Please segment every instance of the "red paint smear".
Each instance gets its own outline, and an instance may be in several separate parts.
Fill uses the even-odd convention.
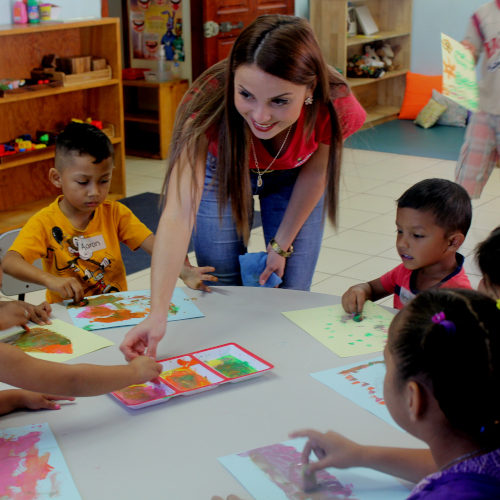
[[[149,308],[146,309],[140,312],[133,312],[128,309],[120,309],[114,310],[104,306],[97,306],[95,307],[89,308],[82,312],[76,317],[90,319],[91,324],[95,322],[108,323],[119,322],[137,318],[143,318],[149,314]]]
[[[50,453],[45,453],[39,457],[39,451],[36,444],[40,441],[41,432],[31,432],[25,435],[9,439],[0,438],[0,463],[3,465],[0,469],[0,498],[8,498],[11,500],[34,500],[39,497],[36,490],[37,482],[46,478],[54,468],[47,463],[50,457]],[[27,469],[16,476],[12,474],[20,467]],[[11,489],[18,488],[23,491],[17,493]]]

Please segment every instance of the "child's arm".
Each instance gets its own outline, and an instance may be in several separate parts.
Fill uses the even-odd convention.
[[[64,299],[74,298],[78,302],[82,300],[84,296],[83,288],[77,279],[72,277],[58,277],[39,269],[26,261],[21,254],[15,251],[9,250],[6,254],[2,261],[2,268],[8,274],[19,280],[37,284],[44,286],[48,289],[60,295]]]
[[[215,268],[210,266],[202,267],[195,267],[190,264],[189,258],[187,255],[181,270],[180,277],[189,288],[202,290],[206,292],[211,292],[211,289],[202,282],[207,281],[217,282],[219,278],[205,273],[215,272]]]
[[[23,301],[11,301],[22,307],[27,311],[29,320],[39,325],[51,324],[49,317],[52,311],[51,307],[49,303],[45,301],[41,304],[37,306],[28,303]],[[0,315],[3,314],[2,308],[6,306],[9,302],[4,301],[0,303]]]
[[[370,300],[375,301],[388,296],[389,294],[382,285],[381,279],[379,278],[368,282],[352,286],[346,291],[342,297],[342,303],[344,310],[348,313],[358,313],[362,312],[365,301]]]
[[[16,347],[5,344],[0,344],[0,380],[5,383],[31,391],[42,393],[48,392],[55,395],[71,397],[78,396],[94,396],[114,391],[135,384],[140,384],[157,378],[162,369],[162,365],[158,364],[150,358],[145,356],[139,356],[127,365],[105,366],[86,364],[66,365],[33,358]]]
[[[310,463],[309,470],[313,472],[329,467],[341,468],[362,467],[369,468],[416,483],[428,475],[437,471],[436,465],[429,449],[410,449],[360,445],[332,431],[324,433],[312,430],[301,430],[290,434],[290,438],[303,437],[309,438],[302,453],[302,464]],[[309,462],[309,456],[312,451],[319,460],[315,462]]]
[[[180,277],[188,287],[197,290],[202,290],[207,292],[211,292],[210,288],[203,283],[203,281],[208,281],[217,282],[219,278],[205,273],[215,272],[215,268],[209,266],[205,267],[195,267],[191,265],[187,255],[181,270]],[[141,248],[151,255],[153,250],[154,240],[155,236],[151,233],[141,245]]]
[[[58,397],[36,393],[18,389],[8,390],[0,391],[0,416],[11,412],[17,409],[22,409],[24,408],[33,410],[46,409],[57,410],[61,407],[53,401],[67,400],[72,401],[75,399],[71,397]]]

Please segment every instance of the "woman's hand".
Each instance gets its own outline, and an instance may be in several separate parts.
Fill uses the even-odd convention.
[[[164,336],[166,331],[166,319],[161,322],[156,321],[149,316],[145,320],[134,327],[126,335],[120,347],[120,349],[124,355],[127,361],[131,361],[138,356],[145,355],[156,360],[157,350],[157,345]]]
[[[308,438],[302,454],[302,464],[309,464],[309,472],[315,472],[331,466],[340,469],[359,466],[361,461],[362,446],[332,431],[323,433],[313,430],[301,430],[290,433],[290,438],[304,437]],[[309,456],[312,451],[319,460],[316,462],[309,462]]]
[[[277,276],[281,278],[283,277],[286,264],[286,258],[281,256],[276,252],[273,249],[269,243],[267,249],[268,256],[267,257],[266,267],[262,273],[259,278],[259,284],[264,285],[267,281],[272,273],[275,272]]]

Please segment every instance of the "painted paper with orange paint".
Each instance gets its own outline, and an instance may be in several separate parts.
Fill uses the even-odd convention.
[[[383,387],[386,370],[386,366],[383,357],[378,357],[370,360],[359,362],[349,365],[335,368],[312,374],[311,376],[370,412],[397,428],[402,429],[395,423],[388,410],[383,399]]]
[[[111,341],[62,321],[54,319],[51,325],[46,325],[43,327],[32,327],[27,333],[24,329],[5,334],[0,337],[1,342],[12,345],[19,348],[28,354],[39,359],[58,362],[63,362],[87,354],[96,350],[113,345]]]
[[[67,500],[82,500],[76,487],[66,463],[48,424],[44,423],[15,428],[0,430],[0,490],[0,498],[8,498],[12,500],[36,500],[44,498],[63,498]]]
[[[150,290],[131,292],[123,292],[87,297],[88,305],[80,307],[75,306],[69,301],[65,301],[70,317],[75,325],[88,331],[107,328],[128,326],[132,326],[141,322],[150,313]],[[168,320],[172,321],[200,317],[204,316],[180,288],[176,288],[169,307]]]

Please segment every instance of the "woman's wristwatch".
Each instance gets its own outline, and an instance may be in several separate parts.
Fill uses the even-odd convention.
[[[287,258],[291,256],[294,250],[292,245],[291,244],[288,251],[283,250],[279,245],[273,237],[270,241],[270,244],[273,250],[281,256]]]

